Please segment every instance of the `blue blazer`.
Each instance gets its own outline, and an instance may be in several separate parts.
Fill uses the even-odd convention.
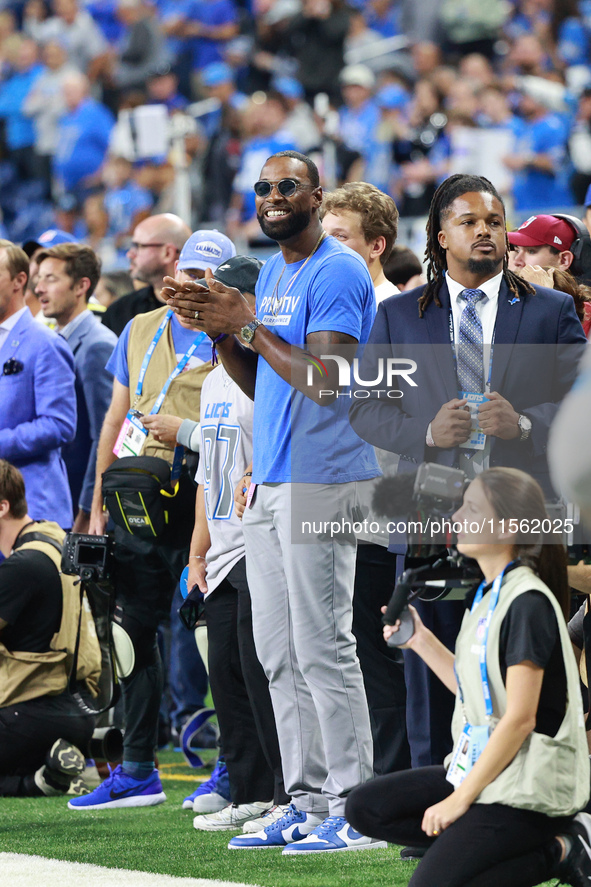
[[[22,370],[14,374],[0,376],[0,457],[14,464],[24,475],[29,515],[36,520],[54,520],[64,528],[72,526],[72,505],[65,466],[61,454],[61,447],[73,440],[76,428],[76,411],[74,361],[70,350],[63,339],[34,320],[32,314],[27,310],[6,337],[0,350],[0,374],[7,360],[13,358],[22,364]]]
[[[390,386],[404,392],[400,399],[390,399],[377,391],[386,387],[384,383],[357,386],[369,390],[371,395],[353,399],[350,413],[352,425],[362,438],[380,447],[401,454],[399,471],[414,471],[417,463],[431,461],[454,466],[458,464],[459,448],[442,449],[426,447],[426,430],[441,406],[458,395],[456,371],[450,336],[450,296],[445,283],[440,289],[441,309],[433,301],[419,319],[417,301],[424,287],[385,299],[380,305],[360,366],[360,378],[370,380],[378,378],[377,358],[402,357],[416,360],[417,368],[411,379],[417,383],[414,388],[401,379]],[[516,411],[526,415],[532,420],[532,432],[528,441],[492,439],[490,464],[520,468],[535,476],[547,493],[551,492],[546,455],[548,430],[560,403],[575,379],[578,362],[587,343],[570,295],[543,287],[535,287],[535,295],[524,295],[517,302],[503,280],[500,289],[490,373],[490,387],[508,400]]]
[[[75,513],[79,507],[90,513],[94,486],[97,446],[105,414],[111,401],[113,376],[104,368],[117,342],[117,336],[103,325],[97,317],[89,312],[74,330],[66,341],[74,356],[76,379],[75,385],[78,420],[75,439],[64,448],[63,452]]]

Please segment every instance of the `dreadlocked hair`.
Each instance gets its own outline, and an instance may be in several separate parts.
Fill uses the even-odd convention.
[[[427,283],[418,301],[419,317],[423,317],[424,311],[431,302],[435,302],[436,306],[440,308],[439,290],[444,281],[444,273],[447,267],[446,252],[439,243],[438,236],[443,221],[451,204],[459,197],[469,192],[488,193],[497,199],[505,209],[502,199],[491,182],[483,176],[455,174],[443,181],[436,191],[431,203],[427,225],[427,243],[425,251],[425,259],[427,263]],[[506,248],[503,264],[503,277],[513,295],[518,299],[523,295],[535,293],[534,286],[522,279],[508,268],[508,241],[506,236]]]

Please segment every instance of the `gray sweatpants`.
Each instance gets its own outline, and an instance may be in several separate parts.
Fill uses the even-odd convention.
[[[354,637],[351,630],[356,544],[352,531],[332,539],[328,533],[320,542],[313,533],[301,535],[301,509],[292,504],[292,490],[298,503],[305,502],[305,514],[318,521],[329,515],[350,518],[356,497],[356,483],[332,485],[283,483],[258,485],[252,506],[246,509],[243,518],[248,580],[252,599],[253,629],[257,653],[268,678],[278,733],[286,791],[299,809],[319,815],[344,815],[345,799],[353,787],[372,778],[372,742],[369,715]]]

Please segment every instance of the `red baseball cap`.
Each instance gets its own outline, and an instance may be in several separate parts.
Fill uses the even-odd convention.
[[[542,214],[528,218],[517,230],[508,233],[508,239],[510,244],[518,246],[532,247],[548,245],[561,251],[569,249],[577,236],[577,232],[565,221],[554,216]]]

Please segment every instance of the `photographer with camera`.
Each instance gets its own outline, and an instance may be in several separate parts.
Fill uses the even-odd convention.
[[[555,876],[576,887],[591,881],[591,861],[587,850],[591,836],[591,816],[580,812],[589,798],[589,759],[582,713],[578,671],[564,618],[570,603],[563,544],[544,544],[543,525],[549,523],[541,487],[527,474],[514,468],[487,469],[467,487],[462,505],[453,516],[459,554],[477,561],[485,579],[466,596],[466,608],[454,655],[425,626],[413,607],[414,632],[406,643],[456,697],[453,724],[454,749],[443,766],[430,766],[383,776],[352,791],[345,813],[354,827],[378,839],[427,847],[427,852],[409,882],[412,887],[482,887],[501,884],[516,887],[532,887]],[[400,628],[398,622],[383,629],[388,640]]]
[[[6,559],[0,565],[0,796],[63,795],[69,790],[71,781],[85,769],[84,753],[93,733],[94,717],[82,711],[67,688],[80,617],[80,644],[77,661],[77,693],[96,696],[101,660],[92,614],[85,601],[81,611],[80,591],[73,578],[60,572],[61,552],[65,534],[55,522],[32,520],[27,512],[24,481],[21,472],[5,460],[0,460],[0,550]]]

